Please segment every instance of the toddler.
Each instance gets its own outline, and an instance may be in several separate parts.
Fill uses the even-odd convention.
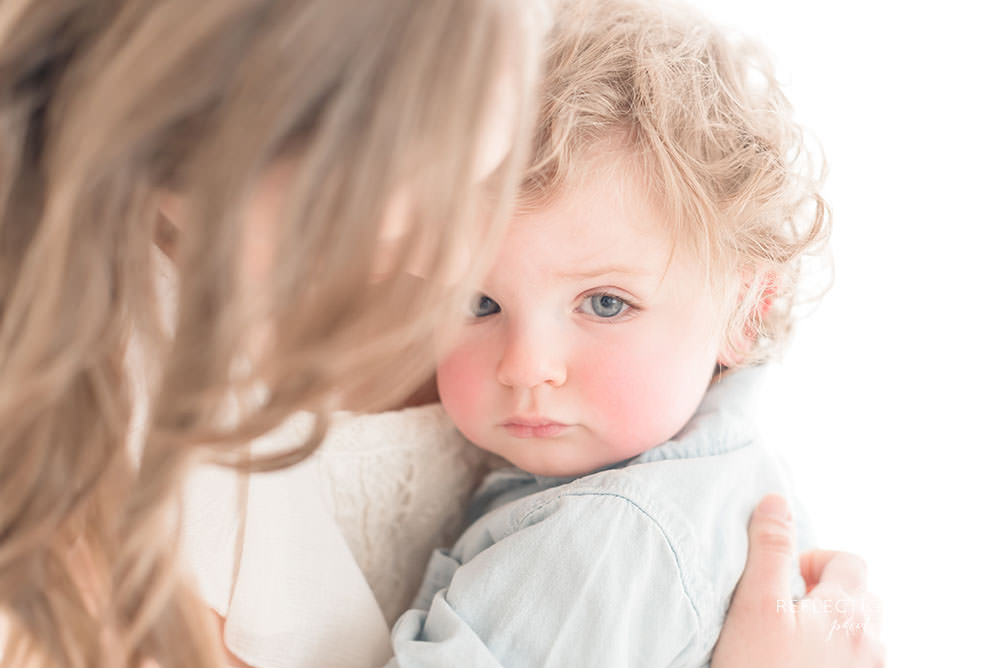
[[[472,502],[472,523],[450,550],[435,552],[413,610],[403,614],[392,632],[399,665],[610,666],[707,666],[746,555],[746,525],[756,501],[769,492],[790,493],[779,466],[760,446],[751,423],[760,367],[787,337],[803,253],[818,249],[825,237],[825,207],[808,172],[799,131],[765,63],[683,7],[636,0],[567,3],[556,12],[534,158],[523,187],[519,213],[454,345],[438,364],[438,384],[443,406],[467,439],[515,465],[489,475]]]

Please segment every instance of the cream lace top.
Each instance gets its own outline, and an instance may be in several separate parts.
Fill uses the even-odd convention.
[[[243,479],[222,468],[203,467],[192,476],[185,499],[185,551],[195,579],[208,604],[227,618],[225,637],[228,648],[256,668],[381,665],[390,657],[388,629],[416,593],[432,549],[452,542],[460,532],[464,503],[492,460],[463,439],[437,404],[374,415],[336,414],[334,424],[317,454],[294,468]],[[308,419],[301,415],[253,446],[258,451],[285,448],[295,434],[309,429]],[[246,502],[246,524],[241,521],[241,506]]]

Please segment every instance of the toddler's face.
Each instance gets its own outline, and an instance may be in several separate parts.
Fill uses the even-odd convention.
[[[579,475],[628,458],[668,440],[680,430],[696,409],[710,380],[722,345],[721,311],[706,284],[703,270],[689,249],[672,242],[661,216],[628,176],[597,174],[582,177],[547,209],[515,217],[497,261],[473,305],[456,344],[438,365],[438,384],[443,405],[469,440],[532,473],[553,476]]]

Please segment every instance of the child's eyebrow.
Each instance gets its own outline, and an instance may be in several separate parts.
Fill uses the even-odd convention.
[[[595,278],[601,276],[613,274],[638,275],[645,273],[640,269],[632,266],[622,265],[611,265],[602,267],[588,268],[558,273],[558,277],[573,280],[582,280]]]

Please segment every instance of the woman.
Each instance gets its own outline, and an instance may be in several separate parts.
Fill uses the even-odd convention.
[[[184,576],[178,549],[180,488],[194,462],[213,461],[251,472],[285,467],[308,456],[322,438],[332,408],[376,412],[398,405],[427,377],[434,326],[459,303],[502,233],[527,133],[540,20],[527,6],[507,0],[170,0],[1,0],[0,5],[0,338],[0,481],[0,593],[6,625],[4,665],[113,666],[217,666],[223,661],[217,627]],[[777,665],[773,657],[788,657],[794,666],[831,655],[823,633],[758,613],[782,559],[767,553],[788,536],[778,525],[754,525],[750,565],[719,649],[735,642],[742,665]],[[303,411],[313,414],[307,435],[278,452],[251,457],[246,444]],[[157,297],[156,245],[172,256],[179,279],[175,307]],[[850,660],[830,665],[859,665],[857,641],[840,643]]]

